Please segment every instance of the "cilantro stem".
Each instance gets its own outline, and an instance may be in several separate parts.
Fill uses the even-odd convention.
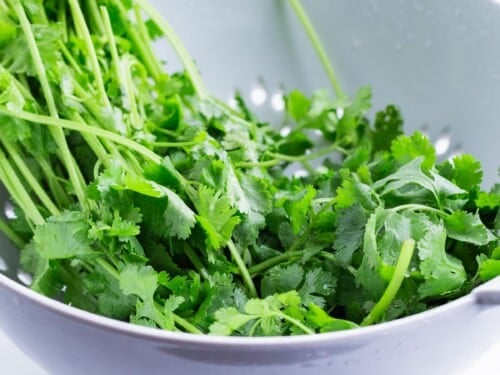
[[[32,29],[25,11],[21,2],[15,1],[13,7],[19,19],[20,24],[26,39],[36,72],[51,116],[57,119],[59,116],[55,102],[41,57]],[[59,148],[61,157],[66,167],[76,195],[80,204],[83,209],[87,209],[84,189],[77,166],[71,154],[62,129],[51,129],[50,131]]]
[[[304,333],[312,335],[316,333],[296,319],[289,316],[289,315],[282,313],[276,313],[275,315],[282,318],[290,323],[294,325],[303,331]]]
[[[91,67],[100,101],[102,101],[105,107],[111,108],[111,106],[104,85],[104,81],[93,42],[83,14],[79,4],[78,0],[69,0],[70,9],[73,16],[73,21],[77,30],[79,31],[84,41]],[[95,17],[99,17],[98,11]]]
[[[43,158],[37,158],[37,161],[45,176],[49,187],[56,202],[59,207],[68,207],[71,203],[71,201],[67,195],[66,191],[62,187],[58,177],[55,175],[54,171],[47,160]]]
[[[82,124],[74,121],[46,116],[23,111],[13,112],[8,110],[4,107],[0,107],[0,113],[13,117],[25,120],[32,123],[63,129],[73,130],[78,132],[91,134],[111,141],[117,144],[119,144],[137,152],[145,158],[157,164],[161,164],[162,158],[158,155],[144,146],[123,136],[107,130]]]
[[[192,58],[179,38],[170,25],[152,5],[146,0],[135,0],[156,24],[163,33],[178,56],[181,62],[184,66],[191,81],[194,89],[197,95],[201,100],[205,100],[210,97],[208,92],[194,63]]]
[[[335,151],[338,151],[344,154],[348,154],[347,150],[344,149],[335,144],[333,144],[317,151],[307,154],[296,156],[277,153],[267,152],[267,155],[273,158],[273,159],[268,160],[260,162],[242,162],[236,163],[236,166],[241,168],[266,167],[271,167],[276,165],[282,162],[306,162],[312,160],[314,160],[327,155]]]
[[[311,152],[311,153],[298,156],[287,155],[278,153],[273,153],[269,152],[268,154],[272,157],[281,160],[292,162],[301,162],[306,161],[313,160],[326,155],[330,154],[331,152],[338,151],[344,154],[349,154],[346,150],[340,147],[336,143],[326,147],[315,152]]]
[[[240,274],[244,282],[248,289],[249,293],[252,298],[258,298],[258,295],[255,286],[248,270],[240,254],[233,241],[229,239],[227,246],[230,252],[240,271]]]
[[[24,247],[25,245],[24,240],[16,234],[4,220],[0,218],[0,231],[4,233],[7,237],[16,247],[20,249]]]
[[[270,159],[272,160],[268,160],[259,162],[239,162],[235,163],[235,166],[239,168],[257,168],[255,167],[267,168],[275,166],[283,162],[282,160],[276,159]]]
[[[150,46],[146,45],[137,30],[133,25],[126,26],[126,31],[130,38],[133,44],[147,69],[155,81],[157,81],[163,73],[162,67],[157,58],[151,50]],[[113,0],[113,2],[118,8],[120,13],[120,17],[125,20],[129,19],[128,18],[127,11],[123,4],[123,0]]]
[[[407,204],[403,205],[397,206],[388,210],[395,212],[405,210],[426,211],[433,212],[440,216],[449,216],[447,213],[439,209],[438,209],[428,206],[420,204]]]
[[[121,86],[124,81],[123,74],[121,69],[119,55],[114,34],[111,23],[110,16],[106,7],[102,5],[100,8],[102,16],[103,21],[104,33],[106,35],[111,54],[111,58],[114,68],[117,79]],[[120,87],[120,91],[123,89]],[[122,99],[123,103],[124,101],[123,97]]]
[[[174,313],[172,313],[173,318],[175,323],[179,325],[180,327],[184,328],[184,330],[190,333],[197,334],[202,334],[204,333],[185,319]]]
[[[211,280],[210,274],[208,272],[206,268],[201,260],[190,245],[186,243],[185,243],[183,247],[184,251],[191,262],[195,267],[202,277],[207,280]]]
[[[253,266],[248,269],[248,271],[251,275],[255,275],[260,273],[291,258],[297,257],[301,257],[303,255],[303,251],[290,251],[285,253],[271,258],[267,260]]]
[[[200,143],[200,141],[198,140],[192,140],[194,141],[176,142],[154,142],[153,141],[152,146],[162,148],[182,148],[187,147],[194,146]]]
[[[0,148],[0,179],[4,184],[9,193],[23,210],[28,218],[36,225],[42,225],[45,221],[43,217],[40,213],[23,184],[10,164],[3,151]]]
[[[268,155],[273,158],[269,160],[254,162],[243,162],[235,163],[235,166],[241,168],[249,168],[262,167],[260,168],[273,167],[282,162],[296,163],[294,162],[306,163],[307,161],[317,159],[323,156],[325,156],[335,151],[339,151],[343,154],[348,154],[347,150],[335,144],[329,146],[315,152],[312,152],[308,154],[298,155],[300,156],[288,155],[271,152],[267,152],[267,156]]]
[[[396,295],[400,288],[414,252],[415,242],[413,239],[404,240],[395,268],[394,273],[387,287],[382,296],[362,322],[360,326],[366,326],[378,322]]]
[[[63,39],[60,44],[63,44],[63,42],[67,42],[68,38],[68,29],[66,13],[66,0],[62,1],[59,1],[57,9],[57,14],[58,22],[62,25],[63,33]]]
[[[97,30],[100,35],[104,34],[104,23],[102,19],[101,20],[100,15],[98,7],[98,2],[96,1],[88,1],[86,2],[88,13],[89,11],[90,16],[90,20],[94,23],[93,25]]]
[[[51,215],[59,215],[60,211],[59,210],[45,191],[40,184],[26,164],[16,148],[11,143],[4,139],[1,140],[7,152],[13,160],[19,171],[31,188],[40,201],[47,209]]]
[[[330,82],[333,89],[337,97],[341,98],[345,96],[337,78],[336,74],[320,39],[300,1],[301,0],[289,0],[292,7],[305,30],[321,62]]]

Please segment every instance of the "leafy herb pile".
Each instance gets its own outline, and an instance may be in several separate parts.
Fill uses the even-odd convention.
[[[389,105],[369,121],[371,91],[364,87],[350,100],[343,94],[330,68],[328,73],[337,94],[334,100],[323,90],[309,97],[296,90],[286,96],[286,123],[293,126],[288,134],[258,120],[237,95],[238,109],[233,110],[207,92],[192,61],[172,29],[145,0],[48,0],[0,0],[0,179],[15,204],[16,218],[0,222],[0,228],[21,250],[21,265],[33,275],[32,289],[82,309],[136,324],[188,332],[227,335],[290,335],[333,331],[373,324],[420,312],[468,293],[475,286],[500,274],[500,184],[489,192],[481,191],[482,165],[470,155],[455,156],[451,161],[437,162],[435,149],[424,134],[403,135],[403,120],[397,107]],[[168,75],[152,49],[152,41],[165,36],[184,64],[186,71]],[[298,1],[290,1],[311,37],[315,33]],[[290,177],[287,171],[298,163],[309,173],[304,177]]]

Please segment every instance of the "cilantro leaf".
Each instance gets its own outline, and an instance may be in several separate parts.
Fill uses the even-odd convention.
[[[420,270],[425,280],[418,288],[419,295],[423,298],[433,296],[438,296],[453,292],[460,288],[463,285],[467,278],[463,265],[459,260],[446,253],[445,247],[447,234],[443,224],[434,224],[429,227],[426,235],[417,243],[418,255],[421,261],[420,266]]]
[[[69,212],[69,211],[57,217],[51,217],[47,223],[38,227],[35,232],[34,237],[34,243],[39,254],[46,259],[66,259],[76,257],[82,257],[96,255],[92,247],[92,243],[88,236],[88,232],[90,228],[87,218],[81,212]]]
[[[463,211],[456,211],[449,216],[445,217],[444,221],[448,235],[448,236],[457,240],[474,244],[480,246],[485,245],[495,239],[495,237],[483,224],[478,214],[474,215]]]
[[[210,188],[201,186],[198,191],[198,197],[196,205],[199,214],[196,218],[207,234],[207,245],[218,251],[223,246],[231,239],[234,228],[240,223],[240,218],[236,215],[236,210],[230,206],[229,199],[221,194],[220,192],[216,192]]]
[[[400,165],[405,165],[415,159],[423,158],[422,163],[422,168],[425,172],[429,170],[434,166],[436,159],[436,153],[434,148],[427,136],[419,132],[415,132],[410,136],[401,135],[394,140],[391,146],[391,152],[396,162]]]

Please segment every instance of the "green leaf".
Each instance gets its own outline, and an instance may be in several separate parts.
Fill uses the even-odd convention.
[[[299,264],[294,263],[289,265],[281,265],[274,267],[267,271],[262,280],[261,285],[261,294],[265,297],[278,293],[286,292],[297,289],[302,282],[304,277],[304,270]]]
[[[389,105],[382,111],[377,112],[374,125],[373,142],[373,152],[382,151],[389,151],[392,143],[395,139],[403,134],[403,120],[400,111],[393,105]]]
[[[448,236],[457,240],[473,244],[479,246],[485,245],[492,241],[496,238],[483,224],[478,214],[473,214],[462,211],[456,211],[449,216],[445,217],[444,221],[448,235]]]
[[[309,185],[302,190],[296,193],[288,194],[277,203],[278,206],[283,206],[289,217],[294,234],[298,234],[302,230],[303,230],[307,223],[311,209],[311,204],[316,194],[315,189]]]
[[[320,307],[326,307],[326,302],[335,292],[337,280],[333,274],[318,267],[307,271],[304,278],[304,281],[298,292],[304,305],[307,305],[312,302]]]
[[[216,321],[210,326],[209,331],[211,335],[230,336],[231,334],[239,329],[250,321],[256,319],[257,317],[251,315],[247,315],[239,312],[235,307],[229,307],[218,310],[215,315]]]
[[[500,256],[493,256],[492,259],[488,259],[483,253],[477,259],[479,265],[478,274],[482,281],[487,281],[491,280],[500,275]],[[500,254],[500,248],[495,248],[494,253]]]
[[[314,144],[303,132],[299,131],[292,131],[280,142],[278,150],[280,154],[296,156],[304,155],[306,151],[312,148]]]
[[[120,273],[119,280],[119,284],[121,289],[125,295],[136,295],[143,301],[151,301],[158,286],[158,274],[151,266],[141,266],[128,263]]]
[[[418,293],[422,298],[445,295],[455,291],[461,287],[467,279],[465,270],[461,262],[457,259],[446,253],[446,240],[447,234],[443,224],[434,224],[428,228],[427,234],[417,243],[418,255],[421,261],[420,266],[421,273],[424,278],[424,282],[418,287]]]
[[[365,291],[375,299],[379,299],[384,291],[386,286],[386,282],[382,276],[383,264],[377,246],[377,234],[384,222],[387,216],[387,212],[381,208],[377,208],[367,221],[364,238],[363,251],[363,256],[361,264],[356,273],[356,281],[363,287]]]
[[[44,224],[36,228],[34,236],[34,242],[38,253],[45,259],[65,259],[77,257],[82,257],[93,256],[97,253],[92,249],[92,243],[88,236],[88,232],[90,228],[87,217],[80,212],[72,212],[68,211],[57,217],[52,217]]]
[[[231,205],[237,207],[240,213],[247,214],[251,212],[267,213],[271,211],[272,207],[272,197],[269,190],[270,186],[262,179],[249,175],[236,172],[233,167],[226,164],[227,170],[227,184],[226,186],[227,192]]]
[[[344,208],[339,211],[335,225],[335,232],[336,234],[333,246],[336,251],[336,256],[343,265],[346,266],[350,264],[353,254],[362,246],[365,230],[365,226],[368,220],[368,214],[359,204],[355,204],[347,208]]]
[[[312,326],[319,330],[322,333],[344,330],[358,328],[359,326],[353,322],[347,320],[339,319],[334,318],[330,316],[322,309],[318,306],[313,303],[308,305],[308,311],[306,315],[306,319],[310,324]]]
[[[482,181],[483,173],[481,165],[479,161],[475,159],[472,155],[466,154],[463,154],[456,156],[452,159],[452,163],[454,167],[453,180],[459,187],[465,190],[469,191],[475,187],[479,187]]]
[[[303,119],[307,114],[311,106],[311,102],[301,91],[295,90],[288,93],[285,97],[286,111],[295,121],[299,121]]]
[[[404,165],[409,163],[413,160],[423,158],[421,165],[424,171],[429,171],[434,166],[436,159],[435,149],[427,136],[419,132],[415,132],[410,136],[401,135],[394,140],[391,146],[391,152],[396,162],[400,165]]]
[[[231,207],[229,201],[228,197],[205,186],[201,186],[198,191],[198,198],[195,204],[198,212],[197,219],[207,235],[207,244],[214,249],[219,249],[227,243],[231,239],[234,228],[240,223],[240,218],[234,214],[238,211]]]

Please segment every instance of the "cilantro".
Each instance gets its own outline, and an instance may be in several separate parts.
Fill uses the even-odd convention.
[[[404,134],[402,112],[392,103],[372,116],[372,90],[364,86],[351,97],[344,93],[299,0],[290,1],[321,59],[335,96],[325,89],[308,94],[295,90],[284,94],[286,110],[282,128],[260,121],[238,92],[235,97],[237,108],[231,108],[208,92],[192,60],[168,23],[145,0],[70,2],[65,12],[59,10],[57,1],[1,1],[0,30],[0,181],[13,201],[16,218],[0,220],[0,230],[19,247],[21,268],[33,276],[32,290],[95,313],[149,327],[200,334],[259,336],[309,334],[356,328],[413,314],[468,293],[472,286],[500,275],[500,184],[483,191],[481,162],[467,153],[437,164],[436,149],[423,133]],[[155,41],[166,38],[183,63],[183,72],[167,72],[154,50]],[[290,176],[299,167],[308,173]]]

